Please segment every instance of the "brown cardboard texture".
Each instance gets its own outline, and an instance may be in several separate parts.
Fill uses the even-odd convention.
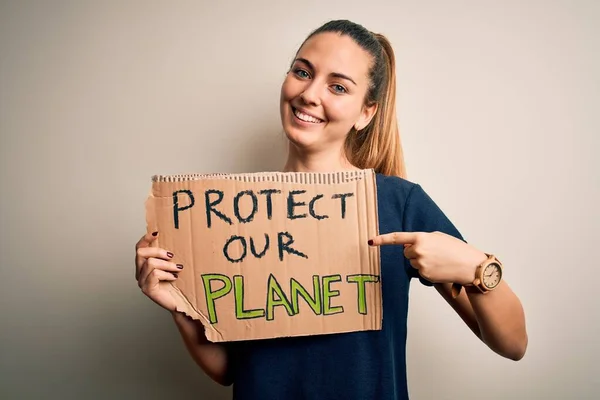
[[[174,252],[173,261],[184,266],[175,282],[165,283],[176,300],[178,310],[203,323],[208,340],[218,342],[382,329],[382,306],[379,247],[368,246],[368,239],[378,234],[377,196],[374,170],[370,170],[324,173],[292,173],[208,174],[153,176],[151,193],[146,202],[148,232],[160,232],[154,245]]]

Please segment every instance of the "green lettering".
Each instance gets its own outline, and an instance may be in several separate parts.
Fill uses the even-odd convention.
[[[217,317],[215,304],[215,300],[224,296],[228,294],[231,290],[232,286],[231,281],[227,276],[220,274],[206,274],[202,276],[209,315],[209,319],[212,325],[217,322]],[[212,285],[212,281],[220,281],[223,283],[223,287],[213,292]]]
[[[339,296],[339,290],[331,290],[330,285],[333,282],[338,282],[342,280],[341,275],[333,275],[329,276],[324,276],[322,280],[323,288],[323,300],[324,310],[323,315],[328,315],[340,313],[344,312],[343,306],[334,306],[332,307],[330,303],[331,297],[335,297]]]
[[[351,275],[347,276],[347,283],[357,283],[358,299],[358,312],[361,314],[367,314],[366,293],[365,282],[372,282],[374,283],[379,282],[379,276],[375,275],[364,275],[360,274],[358,275]]]
[[[312,309],[316,315],[320,315],[322,308],[321,299],[320,282],[318,275],[313,276],[313,280],[314,298],[308,292],[298,281],[291,277],[291,292],[290,296],[292,300],[292,308],[295,314],[299,314],[299,295],[303,298]]]
[[[243,276],[237,274],[234,278],[234,286],[236,309],[236,317],[238,320],[243,319],[248,319],[264,317],[266,311],[262,309],[244,310],[244,285]]]
[[[293,316],[294,312],[290,303],[286,297],[281,287],[274,276],[271,273],[268,280],[266,314],[266,319],[270,321],[274,319],[274,307],[279,306],[284,306],[289,316]],[[278,299],[275,299],[275,293],[278,297]]]

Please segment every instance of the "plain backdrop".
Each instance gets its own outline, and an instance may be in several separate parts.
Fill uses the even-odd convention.
[[[600,72],[600,3],[596,1],[430,1],[103,1],[10,1],[0,2],[0,150],[1,182],[0,399],[228,399],[232,392],[209,381],[188,356],[169,315],[141,294],[134,280],[134,244],[145,231],[144,204],[152,174],[196,172],[250,172],[280,169],[285,156],[285,140],[279,123],[279,88],[291,59],[308,32],[330,19],[349,18],[389,37],[397,53],[398,115],[410,181],[420,183],[474,246],[498,255],[505,265],[505,277],[524,304],[530,341],[526,357],[518,363],[501,358],[480,343],[434,290],[413,283],[411,293],[407,363],[410,393],[414,399],[588,399],[599,397],[598,365],[600,328],[598,305],[599,188]]]

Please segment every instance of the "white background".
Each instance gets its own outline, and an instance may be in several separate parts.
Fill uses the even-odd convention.
[[[413,284],[410,307],[408,357],[409,388],[413,399],[581,399],[598,397],[599,318],[598,283],[599,164],[597,160],[600,93],[600,3],[596,1],[241,1],[237,2],[165,1],[11,1],[0,4],[0,153],[1,181],[0,398],[115,399],[227,399],[231,393],[208,380],[188,356],[169,315],[141,294],[133,278],[134,244],[145,231],[143,203],[153,174],[193,172],[249,172],[280,169],[285,156],[284,139],[279,122],[279,89],[290,60],[308,32],[330,19],[349,18],[390,37],[398,62],[398,115],[410,180],[421,184],[473,245],[498,255],[506,266],[505,277],[525,306],[530,343],[525,359],[515,363],[497,356],[480,343],[434,290]]]

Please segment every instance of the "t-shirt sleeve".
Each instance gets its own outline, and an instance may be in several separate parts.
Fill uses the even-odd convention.
[[[406,200],[403,222],[403,230],[406,232],[430,232],[439,231],[451,235],[464,241],[462,235],[441,209],[423,189],[420,185],[416,184],[411,190]],[[411,266],[409,260],[404,257],[404,265],[410,277],[417,277],[425,286],[433,286],[433,284],[420,276],[417,270]]]

